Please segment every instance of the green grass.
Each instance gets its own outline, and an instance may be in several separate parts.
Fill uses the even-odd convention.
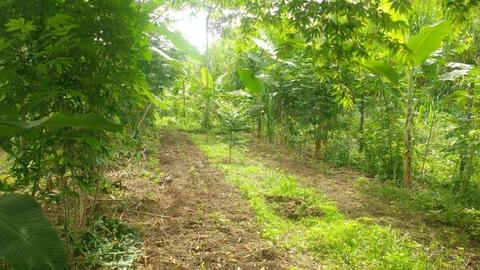
[[[269,168],[243,151],[234,151],[233,162],[228,164],[228,150],[226,146],[211,139],[207,142],[203,135],[192,135],[196,143],[209,158],[213,165],[222,169],[225,173],[226,179],[238,187],[249,202],[256,216],[256,220],[261,230],[261,235],[281,248],[308,253],[316,257],[319,263],[327,269],[460,269],[461,262],[448,260],[433,247],[427,247],[417,243],[393,229],[376,225],[369,218],[348,219],[340,213],[334,203],[327,200],[325,196],[309,188],[302,187],[295,178],[275,169]],[[310,211],[305,211],[305,216],[297,218],[290,218],[280,211],[283,205],[283,211],[293,207],[296,212],[308,209],[314,209],[322,215],[309,215]],[[271,198],[281,198],[281,200],[272,202]],[[278,203],[285,203],[279,207]]]
[[[457,235],[460,236],[480,239],[480,190],[477,186],[473,186],[464,191],[458,191],[442,187],[437,187],[433,186],[428,189],[419,189],[414,192],[398,187],[391,183],[378,183],[366,180],[362,177],[356,180],[360,191],[370,197],[379,199],[384,201],[393,209],[397,211],[407,211],[410,213],[419,213],[431,221],[460,229],[463,235]]]

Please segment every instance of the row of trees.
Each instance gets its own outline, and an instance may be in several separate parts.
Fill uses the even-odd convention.
[[[209,62],[212,85],[208,91],[208,98],[226,99],[235,104],[247,104],[253,127],[258,136],[266,136],[270,142],[276,141],[299,149],[338,164],[353,166],[379,178],[395,180],[409,188],[414,187],[414,181],[450,184],[463,189],[478,181],[479,131],[478,114],[479,48],[478,21],[474,17],[478,7],[476,2],[446,1],[407,1],[401,0],[379,1],[278,1],[263,2],[249,1],[209,3],[224,8],[215,13],[219,18],[228,19],[233,14],[242,17],[241,26],[224,29],[222,39],[212,47]],[[204,86],[188,85],[193,101],[203,105]],[[204,105],[197,113],[209,113],[213,108]],[[199,77],[198,67],[191,72]],[[225,11],[225,6],[238,9]]]

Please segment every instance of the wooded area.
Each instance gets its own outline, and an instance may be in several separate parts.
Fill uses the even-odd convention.
[[[446,269],[479,269],[480,263],[480,25],[478,0],[158,0],[0,0],[0,269]],[[207,15],[203,30],[204,52],[173,27],[177,16]]]

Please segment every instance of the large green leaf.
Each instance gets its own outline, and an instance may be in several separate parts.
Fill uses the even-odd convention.
[[[409,49],[412,62],[416,65],[423,63],[432,53],[440,47],[442,41],[448,33],[450,26],[450,21],[443,21],[434,25],[426,26],[422,27],[419,33],[408,40],[407,46]]]
[[[208,89],[212,89],[214,87],[214,83],[213,76],[212,78],[210,71],[209,73],[207,69],[204,65],[201,70],[201,74],[202,78],[201,77],[202,85],[205,87],[209,86],[208,87]]]
[[[398,73],[392,66],[380,61],[368,61],[360,64],[362,65],[362,66],[373,74],[381,76],[389,80],[394,83],[398,82],[400,78],[400,76]]]
[[[116,132],[121,130],[122,126],[118,124],[112,122],[101,116],[97,114],[92,113],[84,115],[82,114],[77,114],[59,113],[49,118],[49,120],[45,122],[44,126],[57,127],[69,127],[82,129],[99,130],[104,130]]]
[[[41,126],[52,127],[69,127],[83,129],[99,130],[120,131],[122,127],[119,125],[110,121],[99,115],[93,113],[85,114],[59,113],[54,115],[33,121],[22,121],[2,120],[0,117],[0,137],[4,137],[11,134],[21,132],[21,130],[30,129]]]
[[[36,202],[30,196],[24,195],[4,195],[0,197],[0,256],[11,268],[21,270],[25,269],[32,270],[63,270],[67,262],[67,256],[62,243],[59,238],[55,230],[51,225]]]
[[[255,76],[255,75],[251,70],[247,69],[239,69],[238,72],[240,79],[245,86],[249,91],[251,94],[256,96],[260,94],[263,88],[262,81],[256,77]]]

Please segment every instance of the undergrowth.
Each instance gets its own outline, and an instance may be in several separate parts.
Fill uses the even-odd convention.
[[[348,219],[340,213],[334,202],[329,201],[325,196],[310,188],[306,188],[299,185],[296,179],[278,170],[267,167],[241,151],[234,151],[232,163],[227,162],[229,153],[226,145],[210,140],[206,141],[204,135],[193,135],[195,142],[209,158],[213,165],[223,169],[227,180],[237,186],[248,200],[256,216],[263,237],[286,249],[309,253],[313,255],[328,269],[459,269],[463,266],[460,258],[452,259],[433,244],[427,246],[417,243],[397,230],[377,225],[369,218]]]
[[[91,269],[110,269],[125,270],[132,269],[135,262],[141,255],[141,249],[142,241],[137,232],[120,221],[116,219],[111,219],[103,217],[95,221],[91,228],[87,230],[77,245],[77,253],[81,254],[85,260],[84,264]]]
[[[407,190],[400,188],[393,184],[373,182],[361,177],[356,181],[361,191],[368,196],[388,201],[390,206],[410,212],[421,212],[426,218],[432,222],[454,227],[462,230],[467,235],[474,239],[480,240],[480,203],[479,190],[474,186],[467,190],[461,192],[448,189],[444,187],[431,187],[428,189],[420,189],[415,192],[411,192]]]

